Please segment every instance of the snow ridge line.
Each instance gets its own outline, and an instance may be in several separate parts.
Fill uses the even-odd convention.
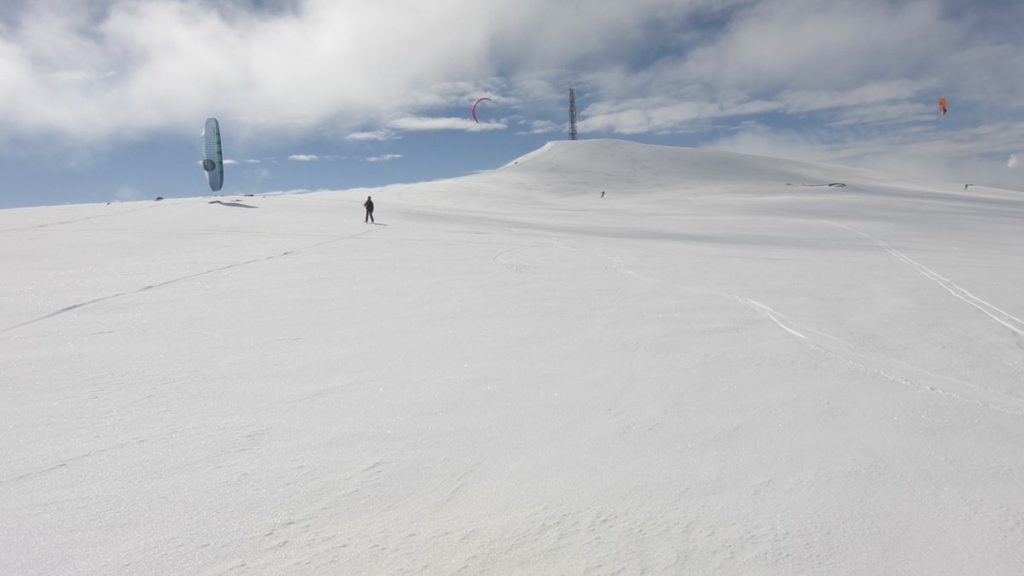
[[[870,240],[884,249],[897,259],[911,267],[924,277],[938,284],[953,296],[976,308],[996,322],[1020,336],[1024,336],[1024,321],[1019,318],[976,296],[949,279],[944,277],[884,242],[856,229],[842,224],[832,223],[834,225],[848,230]]]
[[[0,335],[85,307],[115,299],[140,293],[197,278],[252,264],[276,259],[312,249],[335,242],[355,238],[373,232],[376,228],[346,236],[334,238],[302,247],[285,251],[281,253],[252,259],[176,278],[155,284],[145,286],[141,288],[122,292],[67,306],[45,315],[16,324],[0,330]]]

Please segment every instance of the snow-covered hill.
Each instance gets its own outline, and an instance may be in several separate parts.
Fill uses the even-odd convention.
[[[422,184],[288,196],[208,198],[0,210],[0,455],[0,572],[12,574],[450,574],[633,573],[725,574],[1017,574],[1024,565],[1024,252],[1024,194],[994,189],[942,190],[894,182],[879,174],[758,157],[612,141],[556,142],[490,173]],[[370,194],[377,204],[377,225],[364,224],[361,203]]]

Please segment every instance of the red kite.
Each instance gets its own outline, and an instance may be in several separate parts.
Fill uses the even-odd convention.
[[[476,112],[477,106],[483,101],[494,102],[490,98],[482,97],[475,101],[471,109],[471,114],[475,122],[479,123],[479,121]]]

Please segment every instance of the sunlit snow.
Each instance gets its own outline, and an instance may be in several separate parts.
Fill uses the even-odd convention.
[[[758,157],[607,141],[556,142],[494,171],[459,179],[365,190],[29,208],[0,210],[0,561],[2,574],[1021,574],[1024,561],[1024,193],[951,183],[948,189],[920,186],[864,171]],[[364,224],[362,203],[371,194],[378,224]]]

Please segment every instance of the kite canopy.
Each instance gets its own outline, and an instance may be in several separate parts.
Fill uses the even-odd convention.
[[[476,100],[472,106],[471,113],[472,117],[476,123],[480,123],[476,113],[477,107],[481,102],[486,101],[493,103],[492,99],[485,97],[483,97]]]
[[[202,137],[202,165],[207,177],[211,191],[220,191],[223,184],[223,160],[221,138],[218,120],[214,118],[207,118]]]

